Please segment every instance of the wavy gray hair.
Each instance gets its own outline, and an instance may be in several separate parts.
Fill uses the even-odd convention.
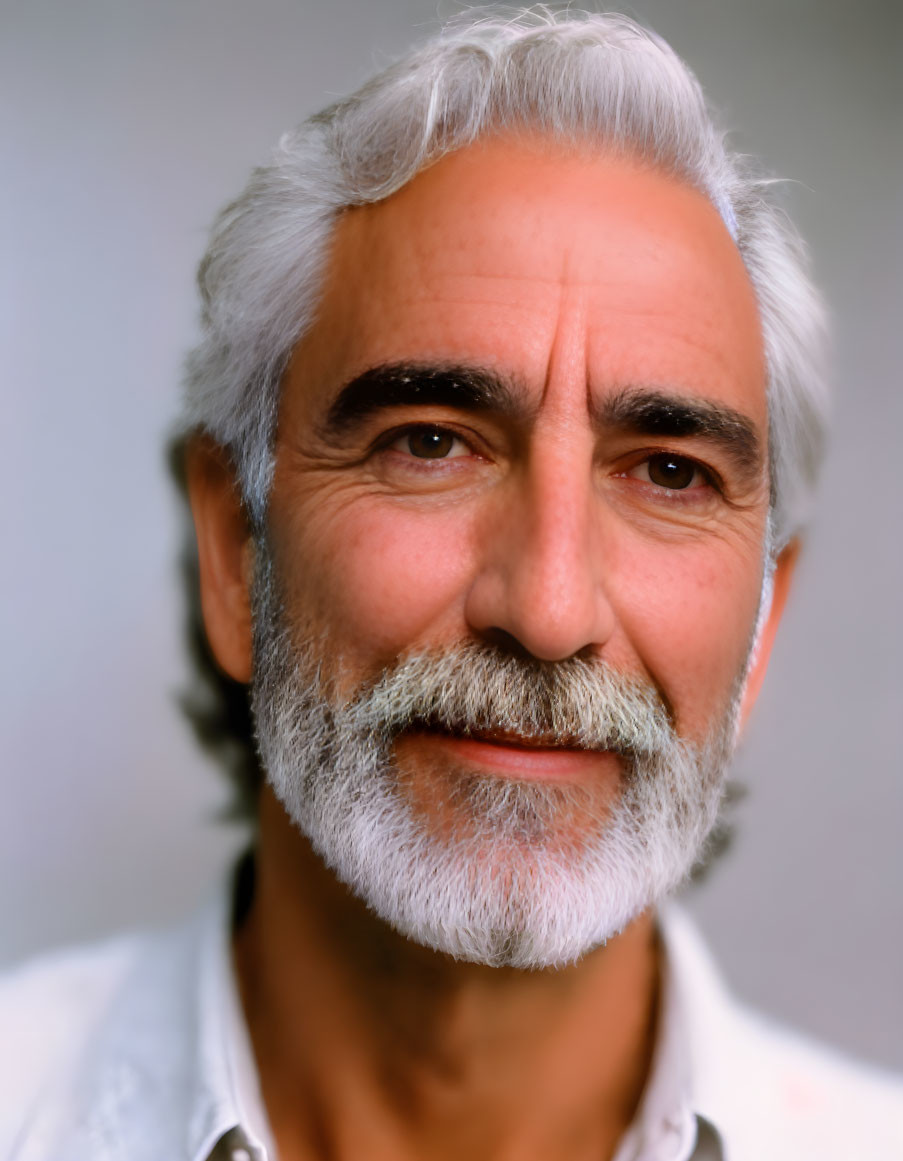
[[[262,528],[273,469],[273,450],[281,379],[290,354],[314,316],[335,222],[345,208],[383,200],[436,160],[490,132],[530,128],[566,142],[589,143],[639,156],[702,191],[716,207],[739,248],[758,299],[768,368],[772,494],[771,545],[777,551],[798,531],[807,513],[822,452],[827,409],[823,349],[823,309],[809,277],[803,243],[773,199],[773,182],[727,148],[694,75],[663,40],[624,15],[551,10],[542,6],[523,10],[479,9],[449,23],[436,37],[372,79],[350,97],[340,100],[281,138],[268,164],[255,169],[243,193],[220,213],[199,272],[204,337],[188,358],[185,429],[205,431],[233,454],[250,519]]]

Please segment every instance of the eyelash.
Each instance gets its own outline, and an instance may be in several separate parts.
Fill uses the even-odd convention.
[[[669,502],[689,502],[696,499],[701,488],[711,489],[722,496],[726,495],[723,482],[714,470],[693,457],[682,453],[676,453],[666,448],[645,449],[635,457],[628,468],[618,473],[619,477],[636,479],[628,474],[643,465],[649,465],[658,457],[687,465],[693,469],[694,474],[698,472],[701,478],[701,484],[691,485],[681,488],[669,488],[652,480],[638,480],[637,482],[655,489],[660,494],[667,497]]]
[[[393,450],[395,445],[407,438],[420,434],[432,434],[447,436],[468,448],[472,455],[482,458],[476,447],[476,437],[471,433],[465,433],[445,424],[421,424],[407,424],[382,434],[374,446],[374,452],[388,452]],[[414,463],[426,465],[444,463],[467,458],[466,456],[418,457],[409,452],[400,454]]]

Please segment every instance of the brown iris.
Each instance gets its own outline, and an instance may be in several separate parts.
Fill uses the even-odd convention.
[[[455,440],[454,435],[441,429],[433,429],[425,428],[411,432],[407,437],[408,448],[414,457],[433,459],[447,457],[451,451]]]
[[[697,471],[697,466],[694,461],[681,457],[662,453],[651,456],[647,462],[647,468],[650,481],[658,486],[674,490],[681,490],[687,488],[692,482]]]

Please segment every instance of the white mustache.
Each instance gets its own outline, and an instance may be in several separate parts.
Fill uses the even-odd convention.
[[[315,623],[292,624],[284,612],[271,562],[262,549],[255,582],[253,707],[261,757],[270,784],[292,819],[332,871],[380,917],[410,939],[470,961],[526,968],[554,966],[573,961],[610,937],[682,880],[696,859],[715,820],[735,716],[726,710],[699,745],[678,737],[667,702],[651,682],[620,673],[598,659],[580,657],[549,664],[471,640],[407,655],[348,690],[357,668]],[[442,784],[450,830],[436,831],[398,777],[392,749],[399,734],[414,727],[616,751],[624,757],[622,792],[602,801],[586,787],[547,786],[489,777],[452,776]]]
[[[464,642],[439,650],[410,655],[384,671],[373,684],[360,688],[353,696],[337,706],[334,693],[324,691],[335,715],[356,730],[366,730],[388,741],[403,731],[415,728],[439,729],[466,735],[500,733],[535,744],[567,746],[645,756],[659,756],[675,743],[675,734],[667,707],[653,684],[620,674],[603,661],[572,658],[553,663],[521,658],[477,642]]]

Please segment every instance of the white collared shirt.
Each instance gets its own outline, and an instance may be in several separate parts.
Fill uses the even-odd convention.
[[[0,982],[0,1161],[276,1161],[232,967],[227,891],[192,919],[167,932],[123,937],[83,950],[55,953],[6,975]],[[841,1059],[740,1009],[726,993],[704,947],[684,914],[670,907],[661,914],[666,976],[652,1072],[636,1119],[615,1153],[620,1161],[903,1161],[903,1082]]]

